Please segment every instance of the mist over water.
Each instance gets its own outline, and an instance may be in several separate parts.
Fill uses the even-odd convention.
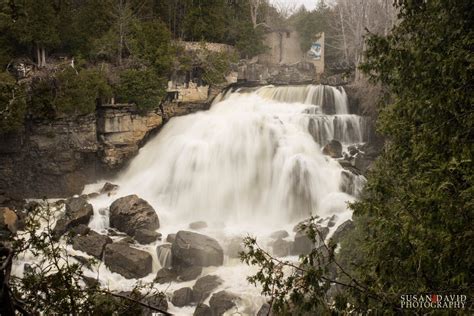
[[[342,168],[337,161],[321,153],[321,147],[334,138],[348,144],[363,141],[362,128],[363,118],[348,114],[346,92],[333,87],[309,85],[290,87],[278,87],[266,86],[250,92],[229,92],[218,99],[208,111],[171,119],[159,134],[144,147],[126,171],[113,181],[121,186],[115,198],[128,194],[136,194],[150,202],[157,210],[163,226],[185,224],[197,220],[203,220],[220,227],[224,225],[239,229],[278,228],[316,214],[324,215],[347,211],[344,202],[353,198],[340,190]],[[323,109],[328,107],[338,114],[330,115],[324,114]],[[108,224],[104,218],[95,228]]]
[[[352,216],[346,203],[353,200],[366,181],[362,176],[352,176],[350,195],[342,191],[342,184],[348,185],[348,178],[341,175],[345,172],[337,160],[322,154],[322,147],[334,139],[340,140],[344,148],[353,143],[364,142],[364,118],[348,113],[347,96],[342,88],[308,85],[309,86],[267,87],[230,91],[217,97],[210,110],[171,119],[157,135],[143,147],[126,170],[110,181],[121,186],[116,194],[111,196],[102,195],[90,201],[94,207],[94,215],[89,227],[101,233],[109,227],[108,206],[118,197],[135,194],[148,201],[157,211],[160,221],[160,231],[164,236],[182,229],[189,230],[188,224],[195,221],[205,221],[209,226],[199,232],[216,238],[223,247],[225,252],[232,239],[250,234],[259,238],[260,244],[265,246],[271,232],[285,228],[293,239],[293,225],[313,214],[325,218],[336,214],[336,225],[331,228],[330,236],[337,226]],[[220,276],[225,282],[218,290],[227,289],[241,297],[243,314],[256,312],[264,300],[260,295],[260,289],[248,284],[246,277],[256,270],[225,255],[224,266],[206,268],[202,275],[210,273]],[[163,249],[156,254],[157,242],[140,248],[153,254],[153,274],[143,279],[151,281],[161,265],[169,265],[169,250]],[[100,279],[112,289],[125,290],[134,283],[102,267]],[[189,285],[180,283],[164,286],[169,291]],[[182,314],[192,314],[192,308],[175,309],[170,310]],[[85,193],[96,191],[103,183],[87,187]]]

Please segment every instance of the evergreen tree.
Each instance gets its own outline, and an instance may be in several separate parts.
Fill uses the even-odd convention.
[[[10,132],[21,129],[23,126],[26,104],[24,87],[18,84],[12,76],[9,73],[3,72],[0,75],[0,133]]]
[[[474,215],[473,159],[474,119],[472,82],[473,74],[473,60],[472,49],[474,38],[471,23],[473,19],[472,2],[465,0],[434,0],[430,1],[399,1],[400,22],[387,37],[373,36],[368,40],[367,60],[362,69],[375,81],[380,82],[391,90],[393,101],[379,108],[379,130],[387,137],[387,145],[369,178],[364,198],[353,205],[356,228],[343,244],[341,255],[356,276],[374,292],[382,293],[393,306],[399,304],[401,294],[424,293],[462,294],[472,297],[473,271],[473,233],[471,225]],[[370,300],[366,295],[353,296],[359,305],[369,308],[387,309],[386,303]]]
[[[47,49],[51,49],[59,45],[60,41],[60,37],[58,28],[59,22],[58,12],[53,1],[46,1],[26,0],[17,3],[16,13],[17,15],[17,20],[12,21],[12,27],[19,42],[24,44],[33,49],[35,53],[35,57],[38,67],[42,67],[46,65],[46,59]]]

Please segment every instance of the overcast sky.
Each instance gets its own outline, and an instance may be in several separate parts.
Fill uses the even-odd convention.
[[[271,3],[278,5],[285,5],[296,4],[297,9],[298,8],[302,5],[303,5],[308,9],[306,10],[311,10],[315,8],[318,0],[270,0]]]

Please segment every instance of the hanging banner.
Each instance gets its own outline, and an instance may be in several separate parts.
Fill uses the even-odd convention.
[[[320,60],[321,58],[321,54],[322,50],[321,48],[321,44],[317,42],[313,42],[315,43],[312,43],[311,47],[308,53],[309,57],[313,59],[314,60]]]

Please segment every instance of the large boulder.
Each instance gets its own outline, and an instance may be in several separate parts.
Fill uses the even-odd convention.
[[[194,280],[196,279],[201,275],[202,271],[202,267],[198,266],[192,266],[190,267],[186,267],[180,268],[177,272],[178,275],[177,280],[183,282]]]
[[[162,234],[157,232],[153,230],[145,229],[137,229],[134,236],[135,240],[142,244],[148,244],[153,242],[157,240],[157,239],[161,239]]]
[[[227,241],[227,242],[225,246],[225,250],[226,254],[229,258],[240,258],[240,253],[244,251],[243,241],[243,237],[234,237]]]
[[[306,255],[310,253],[315,246],[314,242],[309,238],[305,232],[297,232],[294,238],[294,240],[293,244],[291,248],[291,254],[294,255],[302,255],[302,254]]]
[[[193,298],[196,303],[202,303],[219,285],[223,284],[223,280],[217,276],[213,275],[206,275],[206,276],[199,278],[196,282],[193,287]]]
[[[348,220],[346,221],[337,227],[331,238],[331,241],[336,244],[340,242],[350,231],[354,229],[354,224],[352,220]]]
[[[171,269],[163,268],[158,271],[156,276],[155,278],[155,282],[162,284],[169,283],[175,281],[177,278],[177,272]]]
[[[327,155],[333,158],[341,158],[342,156],[342,145],[339,141],[335,140],[331,140],[328,144],[324,146],[322,151],[324,155]]]
[[[219,266],[223,264],[223,249],[215,239],[202,234],[186,231],[179,231],[172,245],[172,263],[174,267],[185,266],[199,266],[203,267],[212,266]]]
[[[105,265],[113,272],[116,272],[129,279],[134,278],[141,278],[146,276],[152,272],[152,256],[147,252],[133,248],[124,243],[114,243],[106,245],[105,249],[104,260]]]
[[[314,226],[314,229],[317,231],[315,241],[311,240],[308,236],[307,231],[303,230],[298,230],[295,236],[293,244],[291,248],[291,254],[294,255],[309,254],[313,249],[321,246],[324,242],[324,240],[329,232],[329,229],[326,227]]]
[[[171,302],[176,306],[178,307],[182,307],[188,305],[190,305],[193,301],[193,293],[192,289],[188,287],[184,287],[174,292],[173,295]]]
[[[284,257],[290,255],[291,248],[292,244],[291,242],[280,238],[272,242],[271,241],[272,252],[274,256],[279,257]]]
[[[137,234],[137,230],[143,229],[153,231],[159,228],[159,219],[153,207],[144,200],[135,195],[130,195],[118,199],[113,202],[109,208],[110,226],[116,228],[121,231],[126,233],[130,236],[135,237]]]
[[[269,237],[273,239],[280,239],[285,238],[289,236],[289,233],[285,230],[278,230],[280,231],[276,231],[271,234],[270,235]]]
[[[93,214],[93,209],[92,205],[88,203],[84,197],[76,197],[65,200],[65,212],[63,216],[58,220],[54,229],[54,234],[58,237],[62,235],[68,230],[81,224],[86,225],[90,222],[89,221]]]
[[[102,188],[101,187],[100,194],[108,194],[110,195],[118,190],[119,186],[115,184],[109,183],[111,182],[106,182]]]
[[[176,234],[168,234],[166,238],[166,242],[173,243],[176,237]]]
[[[236,301],[239,299],[238,296],[232,293],[225,291],[221,291],[212,295],[211,300],[210,298],[209,304],[212,316],[218,316],[222,315],[227,311],[235,307],[236,307]]]
[[[91,230],[84,235],[78,235],[73,238],[73,243],[72,247],[76,250],[82,251],[100,260],[101,259],[106,245],[112,243],[112,239],[107,236],[103,235]]]
[[[208,305],[204,304],[198,304],[196,307],[195,312],[194,310],[193,316],[212,316],[210,307]]]

